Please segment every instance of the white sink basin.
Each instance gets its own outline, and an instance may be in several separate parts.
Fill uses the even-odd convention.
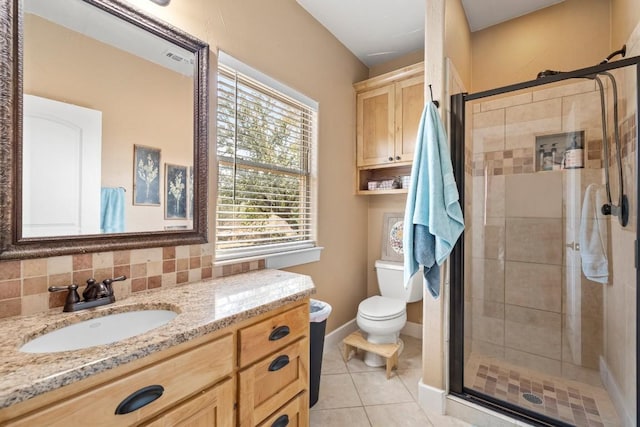
[[[177,316],[176,312],[168,310],[139,310],[107,315],[83,321],[55,330],[31,340],[23,345],[19,350],[28,353],[47,353],[74,350],[112,343],[141,334],[150,330],[161,326],[167,323]]]

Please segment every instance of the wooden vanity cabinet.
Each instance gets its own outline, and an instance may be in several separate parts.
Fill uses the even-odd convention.
[[[0,426],[35,426],[60,427],[87,426],[97,427],[128,426],[167,427],[181,426],[198,427],[222,427],[267,425],[308,427],[309,303],[307,298],[157,353],[6,408],[0,411]],[[116,415],[116,409],[124,399],[142,389],[160,384],[164,390],[159,398],[129,413]]]
[[[94,427],[126,426],[136,425],[169,409],[173,409],[199,392],[212,387],[224,391],[224,381],[231,383],[230,379],[233,373],[233,334],[226,335],[160,359],[154,356],[154,361],[138,369],[117,375],[102,383],[82,390],[67,398],[55,399],[56,391],[41,396],[45,398],[51,398],[49,404],[23,417],[11,421],[6,425],[15,426],[39,426],[62,427],[90,425]],[[146,405],[125,414],[116,414],[117,409],[126,398],[154,386],[161,386],[163,390],[160,396]],[[227,399],[226,405],[229,413],[233,412],[233,399]],[[234,425],[227,422],[224,426],[228,427]],[[221,391],[220,396],[226,396]]]
[[[243,427],[252,427],[260,425],[293,426],[291,425],[308,426],[309,348],[309,310],[307,305],[303,305],[239,330],[239,358],[240,370],[238,376],[238,426]],[[300,402],[307,402],[303,406]]]

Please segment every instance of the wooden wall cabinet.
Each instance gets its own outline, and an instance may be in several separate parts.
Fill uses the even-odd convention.
[[[354,84],[356,92],[356,127],[357,193],[374,193],[368,190],[368,182],[380,177],[405,175],[410,172],[420,118],[424,107],[424,62]],[[374,169],[387,169],[386,171],[370,172]]]
[[[280,425],[308,427],[309,419],[308,395],[309,379],[309,305],[307,299],[288,305],[213,333],[176,346],[39,396],[0,411],[0,426],[46,426],[57,427],[90,426],[203,427],[263,426]],[[151,385],[160,385],[165,389],[160,397],[141,407],[124,415],[115,413],[116,408],[128,396]]]

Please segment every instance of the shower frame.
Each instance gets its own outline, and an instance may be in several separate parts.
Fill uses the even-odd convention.
[[[449,394],[492,410],[539,426],[571,426],[560,421],[501,400],[496,399],[464,386],[464,233],[458,240],[450,256],[450,294],[449,329],[450,340],[449,349]],[[640,55],[581,69],[552,75],[546,77],[471,94],[463,93],[451,96],[450,126],[451,146],[451,156],[461,204],[465,207],[465,108],[466,102],[572,79],[580,79],[600,73],[626,67],[635,66],[636,84],[636,145],[639,141],[640,91]],[[637,386],[640,379],[638,357],[640,346],[640,333],[638,311],[640,292],[636,292],[636,373],[636,415],[640,404]],[[640,226],[640,215],[636,206],[635,266],[636,272],[636,287],[640,284],[639,251],[638,245]],[[636,205],[640,197],[640,147],[636,147],[635,155],[636,175],[635,188],[631,188],[635,193]]]

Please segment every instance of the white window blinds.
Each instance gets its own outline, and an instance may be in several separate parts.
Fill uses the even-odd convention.
[[[259,255],[314,246],[314,222],[311,203],[311,158],[315,110],[225,65],[219,65],[217,92],[217,131],[218,191],[216,221],[216,259],[221,260]]]

